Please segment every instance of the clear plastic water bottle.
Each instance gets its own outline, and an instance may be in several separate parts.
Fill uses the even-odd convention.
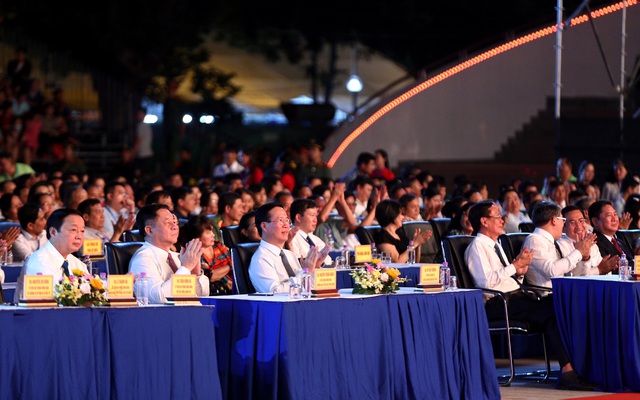
[[[104,288],[107,288],[108,281],[106,272],[101,272],[99,275],[102,282]]]
[[[350,251],[347,245],[343,245],[341,256],[343,259],[343,268],[346,269],[350,269]]]
[[[327,228],[326,231],[326,244],[329,248],[330,250],[333,249],[335,243],[335,239],[333,235],[332,230],[329,228]]]
[[[147,277],[145,272],[141,272],[140,275],[136,281],[136,298],[139,306],[144,306],[148,305],[148,299],[150,287],[150,283]]]
[[[378,256],[375,242],[372,242],[371,245],[371,249],[372,259],[376,259]]]
[[[14,256],[11,248],[9,248],[6,254],[7,264],[12,264],[14,260]]]
[[[302,298],[310,298],[311,296],[311,275],[308,268],[304,268],[302,271],[300,280],[301,288],[301,294]]]
[[[626,257],[626,254],[623,253],[620,258],[618,265],[619,273],[619,280],[624,281],[629,280],[629,263]]]
[[[88,273],[91,274],[93,273],[92,268],[92,262],[89,255],[84,255],[83,260],[83,261],[86,266]]]
[[[414,243],[411,239],[408,246],[407,247],[407,263],[411,265],[415,264],[416,262],[416,252]]]
[[[450,282],[450,267],[449,269],[448,264],[446,261],[441,264],[440,271],[440,282],[442,285],[443,290],[447,290],[449,288]]]
[[[300,282],[300,274],[299,274],[295,277],[290,277],[289,280],[290,285],[289,286],[289,298],[292,299],[298,299],[302,298],[302,286]]]

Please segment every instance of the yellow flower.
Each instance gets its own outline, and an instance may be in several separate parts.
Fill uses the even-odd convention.
[[[104,290],[103,284],[101,279],[100,279],[95,278],[90,280],[90,283],[93,288],[97,290]]]
[[[372,264],[376,265],[382,262],[381,259],[375,258],[377,259],[373,259],[372,262]]]
[[[394,279],[400,276],[400,274],[401,274],[399,270],[395,268],[389,268],[387,271],[387,273],[390,277]]]
[[[77,269],[73,269],[72,272],[73,275],[80,277],[84,276],[86,274],[81,270]]]

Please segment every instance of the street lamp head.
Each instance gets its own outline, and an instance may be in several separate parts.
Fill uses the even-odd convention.
[[[347,82],[346,87],[349,92],[353,93],[357,93],[361,92],[363,88],[363,84],[359,76],[354,74],[350,76]]]

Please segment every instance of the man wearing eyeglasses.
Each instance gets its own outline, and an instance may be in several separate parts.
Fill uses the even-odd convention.
[[[535,228],[532,234],[528,236],[522,246],[533,250],[533,256],[531,264],[525,276],[528,284],[551,288],[551,278],[569,273],[577,267],[579,262],[589,257],[591,248],[596,243],[596,234],[582,233],[574,244],[574,248],[568,252],[562,250],[556,241],[561,238],[566,220],[561,214],[561,209],[555,202],[543,201],[534,207],[532,218]]]
[[[521,278],[531,269],[532,251],[525,245],[519,254],[511,263],[507,262],[506,255],[498,242],[498,237],[502,234],[505,222],[498,205],[488,199],[475,204],[469,210],[469,218],[476,236],[465,252],[465,260],[477,287],[496,290],[504,293],[508,298],[508,317],[527,322],[531,328],[545,332],[550,345],[556,352],[561,369],[557,388],[568,390],[593,390],[595,386],[581,379],[574,370],[561,340],[556,321],[553,302],[549,296],[539,300],[531,297],[521,289]],[[489,297],[485,304],[485,309],[489,321],[504,319],[505,307],[498,296],[488,295]],[[559,208],[554,215],[558,215]]]
[[[563,236],[557,242],[563,254],[568,254],[575,249],[575,243],[589,234],[587,221],[582,210],[576,206],[571,205],[566,207],[562,210],[563,217],[566,218]],[[601,255],[597,245],[591,246],[589,255],[578,262],[576,267],[571,273],[578,276],[591,275],[602,275],[610,273],[617,267],[619,256],[615,255]]]
[[[289,289],[289,278],[294,276],[304,268],[308,268],[311,275],[314,270],[321,265],[329,250],[327,245],[320,253],[316,247],[311,247],[308,254],[301,264],[296,255],[292,252],[284,248],[285,244],[289,239],[290,229],[290,221],[282,205],[278,203],[271,202],[263,205],[256,210],[255,217],[255,223],[261,238],[260,245],[252,257],[249,269],[250,279],[257,292],[268,293],[287,293]]]

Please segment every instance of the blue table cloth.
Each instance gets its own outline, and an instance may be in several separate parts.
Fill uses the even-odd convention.
[[[0,307],[0,399],[177,399],[184,398],[221,399],[221,392],[217,371],[215,337],[212,322],[212,307],[177,307],[159,306],[140,308],[89,308],[29,309],[10,307]]]
[[[619,282],[616,274],[608,276],[559,278],[552,279],[554,302],[558,324],[563,341],[576,371],[582,376],[601,385],[606,392],[629,391],[640,392],[640,320],[640,282]]]
[[[202,303],[215,305],[214,317],[220,379],[224,397],[230,399],[393,399],[500,398],[495,366],[481,291],[472,290],[432,294],[414,293],[373,296],[344,295],[340,298],[311,299],[294,301],[282,296],[260,297],[243,295],[203,298]]]

